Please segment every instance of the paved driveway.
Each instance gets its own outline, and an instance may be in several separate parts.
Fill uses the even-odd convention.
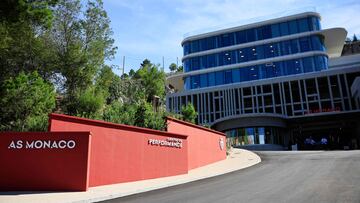
[[[175,202],[272,202],[360,202],[360,151],[306,151],[302,152],[259,152],[262,162],[252,167],[221,176],[172,187],[139,194],[122,198],[114,199],[106,202],[147,202],[145,203]]]

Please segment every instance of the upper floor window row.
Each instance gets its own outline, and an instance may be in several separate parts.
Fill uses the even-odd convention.
[[[263,64],[246,67],[237,68],[228,70],[214,72],[202,74],[191,76],[184,78],[184,86],[185,90],[201,88],[234,83],[277,77],[304,73],[324,70],[328,68],[328,60],[326,56],[318,55],[320,56],[314,56],[284,61]]]
[[[240,44],[261,40],[283,36],[304,32],[320,30],[320,21],[318,17],[306,17],[308,18],[303,18],[280,23],[262,26],[257,28],[253,28],[236,32],[231,33],[227,33],[216,36],[209,37],[197,40],[189,41],[184,43],[183,46],[184,56],[189,54],[207,50]]]
[[[323,37],[318,35],[313,36],[300,38],[284,41],[251,47],[248,47],[240,49],[213,54],[189,58],[184,60],[184,64],[185,72],[221,66],[225,65],[236,64],[251,61],[270,58],[280,56],[282,56],[310,51],[325,51],[325,49],[323,41]]]

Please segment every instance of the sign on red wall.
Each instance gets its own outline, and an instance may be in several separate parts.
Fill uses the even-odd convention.
[[[90,132],[38,132],[34,133],[26,132],[6,132],[0,134],[0,191],[23,190],[55,190],[70,191],[87,190],[88,186],[89,164],[89,158],[91,139]]]

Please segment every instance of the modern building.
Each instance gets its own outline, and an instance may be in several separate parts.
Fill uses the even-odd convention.
[[[182,60],[184,67],[184,73],[172,75],[167,78],[167,83],[175,89],[167,95],[167,107],[170,112],[181,113],[181,107],[189,103],[193,104],[198,114],[197,123],[209,125],[214,129],[227,133],[228,145],[251,145],[272,144],[281,145],[285,147],[295,144],[301,149],[306,148],[304,141],[309,137],[319,144],[322,137],[328,140],[327,148],[338,149],[354,149],[360,147],[360,106],[359,102],[360,54],[356,55],[341,56],[347,32],[344,28],[321,29],[320,16],[317,12],[310,11],[287,16],[186,37],[181,43],[184,53]]]

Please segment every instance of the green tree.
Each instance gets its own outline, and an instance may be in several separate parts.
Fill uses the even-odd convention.
[[[190,103],[189,102],[186,106],[182,106],[181,111],[182,116],[183,114],[183,120],[189,122],[193,123],[195,124],[197,116],[198,115],[196,111],[195,110],[194,106]]]
[[[42,79],[36,71],[30,74],[26,74],[22,72],[17,77],[13,77],[5,81],[1,87],[0,112],[0,130],[25,131],[45,131],[47,128],[48,113],[52,112],[55,107],[55,92],[53,86]]]
[[[171,63],[169,67],[169,68],[171,72],[175,72],[177,69],[178,68],[176,64],[175,63]]]
[[[182,65],[178,67],[176,71],[177,72],[183,72],[183,66]]]
[[[77,112],[76,115],[82,117],[96,119],[101,119],[102,117],[102,111],[104,107],[105,103],[105,100],[102,91],[98,91],[93,87],[91,87],[82,92],[81,92],[77,95],[76,102],[70,104],[74,104],[77,106],[73,108],[75,108]]]

